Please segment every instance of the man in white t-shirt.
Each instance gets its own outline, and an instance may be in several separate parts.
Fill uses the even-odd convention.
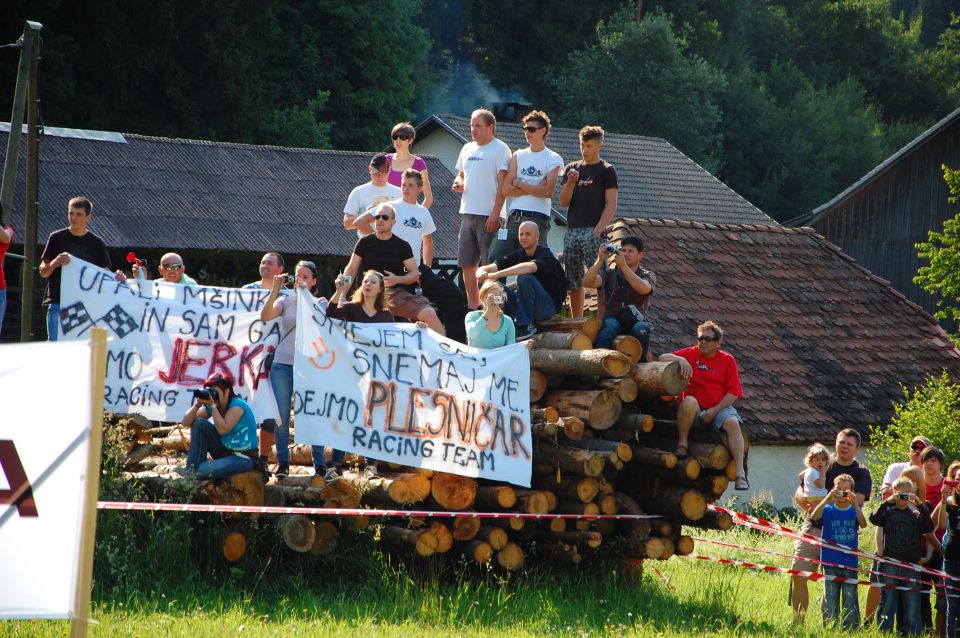
[[[492,262],[519,249],[518,230],[521,223],[528,220],[536,223],[539,229],[539,244],[546,246],[551,216],[551,200],[563,162],[559,155],[545,146],[551,123],[545,112],[533,110],[523,118],[523,128],[528,147],[517,151],[513,156],[501,189],[504,196],[511,199],[509,203],[510,212],[506,220],[507,238],[494,240],[489,251],[489,260]]]
[[[389,203],[395,211],[396,223],[393,228],[393,234],[407,242],[411,247],[420,272],[417,288],[437,309],[437,315],[444,326],[448,337],[460,341],[466,341],[464,318],[466,311],[459,289],[450,281],[435,274],[431,268],[434,250],[433,237],[436,227],[430,211],[417,202],[423,190],[423,177],[419,170],[409,169],[403,173],[402,197]],[[363,233],[373,232],[373,210],[357,216],[356,227]]]
[[[362,232],[355,224],[356,216],[376,208],[379,204],[400,198],[402,189],[388,183],[389,165],[387,155],[380,153],[374,155],[368,167],[370,181],[353,189],[350,194],[344,209],[343,225],[345,230],[356,230],[359,238],[371,231]]]
[[[486,109],[478,109],[471,114],[471,141],[462,148],[456,164],[458,173],[452,184],[452,190],[462,193],[460,212],[461,218],[458,246],[458,264],[462,270],[469,309],[479,308],[479,293],[476,276],[478,265],[487,263],[490,244],[500,225],[500,213],[505,199],[500,188],[506,175],[511,157],[511,151],[507,145],[494,137],[496,122],[494,115]]]

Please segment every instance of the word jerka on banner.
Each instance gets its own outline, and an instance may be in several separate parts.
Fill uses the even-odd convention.
[[[250,403],[259,420],[277,417],[278,413],[262,362],[280,340],[279,321],[261,322],[259,313],[270,291],[181,285],[137,279],[118,282],[110,272],[73,257],[61,270],[61,303],[59,321],[63,340],[86,339],[92,326],[106,327],[109,333],[104,409],[117,412],[136,412],[154,420],[179,421],[193,402],[191,390],[200,386],[210,373],[219,372],[234,378],[236,391]]]
[[[532,450],[529,405],[529,355],[524,343],[488,351],[465,346],[412,324],[356,324],[329,318],[302,289],[298,301],[298,324],[294,373],[294,412],[299,442],[328,445],[378,460],[530,486]]]

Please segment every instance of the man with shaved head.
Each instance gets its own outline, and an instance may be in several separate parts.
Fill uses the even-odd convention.
[[[518,228],[518,240],[521,248],[498,259],[493,263],[480,267],[477,271],[477,280],[481,283],[489,279],[504,279],[511,276],[517,276],[517,290],[507,289],[509,300],[505,311],[517,320],[517,340],[527,339],[537,332],[533,322],[549,320],[559,311],[566,297],[565,276],[562,266],[547,246],[539,244],[539,226],[532,221],[524,221]]]
[[[195,286],[198,285],[196,280],[186,274],[184,260],[179,254],[170,252],[163,255],[159,263],[158,269],[161,276],[153,281]],[[134,278],[139,276],[139,268],[137,264],[134,264],[133,269]]]

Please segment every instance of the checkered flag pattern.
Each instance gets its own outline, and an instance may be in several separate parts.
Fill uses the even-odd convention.
[[[60,308],[59,313],[59,317],[62,333],[66,335],[83,326],[88,327],[92,326],[93,322],[86,308],[82,302],[77,302],[69,306]]]
[[[138,329],[139,325],[132,315],[128,314],[118,303],[100,319],[98,323],[103,322],[118,336],[122,339],[128,334]]]

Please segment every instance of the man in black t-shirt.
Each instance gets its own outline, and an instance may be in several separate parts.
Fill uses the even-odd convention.
[[[524,221],[519,225],[518,238],[521,248],[499,259],[494,263],[479,267],[476,280],[481,284],[488,279],[504,279],[510,276],[517,276],[517,291],[507,289],[509,299],[505,311],[516,319],[518,325],[517,339],[522,340],[535,334],[534,322],[550,319],[558,312],[566,296],[563,268],[548,247],[539,244],[539,227],[533,221]]]
[[[601,244],[606,243],[606,228],[611,222],[617,208],[618,190],[617,173],[613,166],[600,158],[600,151],[603,145],[604,131],[600,126],[584,126],[580,132],[580,145],[582,160],[569,163],[563,170],[561,183],[562,188],[558,198],[559,204],[568,208],[567,229],[564,239],[563,255],[573,318],[582,318],[584,301],[583,278],[584,271],[594,258]]]
[[[420,275],[410,244],[393,234],[392,230],[396,222],[396,210],[389,204],[381,204],[374,213],[374,233],[358,240],[344,273],[357,281],[368,269],[382,273],[387,289],[387,308],[396,316],[424,322],[429,328],[445,336],[444,328],[429,300],[413,287]]]
[[[86,227],[92,218],[92,202],[88,197],[78,196],[68,201],[68,227],[54,232],[50,234],[43,252],[38,270],[40,276],[48,281],[43,303],[47,308],[48,341],[58,340],[61,284],[61,277],[57,269],[70,262],[71,255],[106,269],[111,269],[111,262],[105,242]],[[119,270],[116,279],[121,280],[125,278]]]
[[[855,429],[847,428],[837,433],[834,460],[827,469],[825,476],[825,489],[832,490],[835,477],[848,473],[855,481],[854,492],[861,507],[870,498],[872,487],[872,480],[868,469],[857,462],[856,456],[859,451],[861,442],[860,435]],[[803,571],[816,572],[819,565],[810,560],[819,560],[820,554],[819,546],[797,540],[794,545],[794,559],[790,569]],[[804,616],[809,604],[809,595],[807,587],[807,578],[802,576],[792,576],[791,602],[795,615],[800,618]],[[807,506],[803,498],[802,474],[800,484],[794,496],[795,502],[807,512],[799,532],[820,537],[822,525],[819,521],[813,521],[809,516],[814,506]]]

